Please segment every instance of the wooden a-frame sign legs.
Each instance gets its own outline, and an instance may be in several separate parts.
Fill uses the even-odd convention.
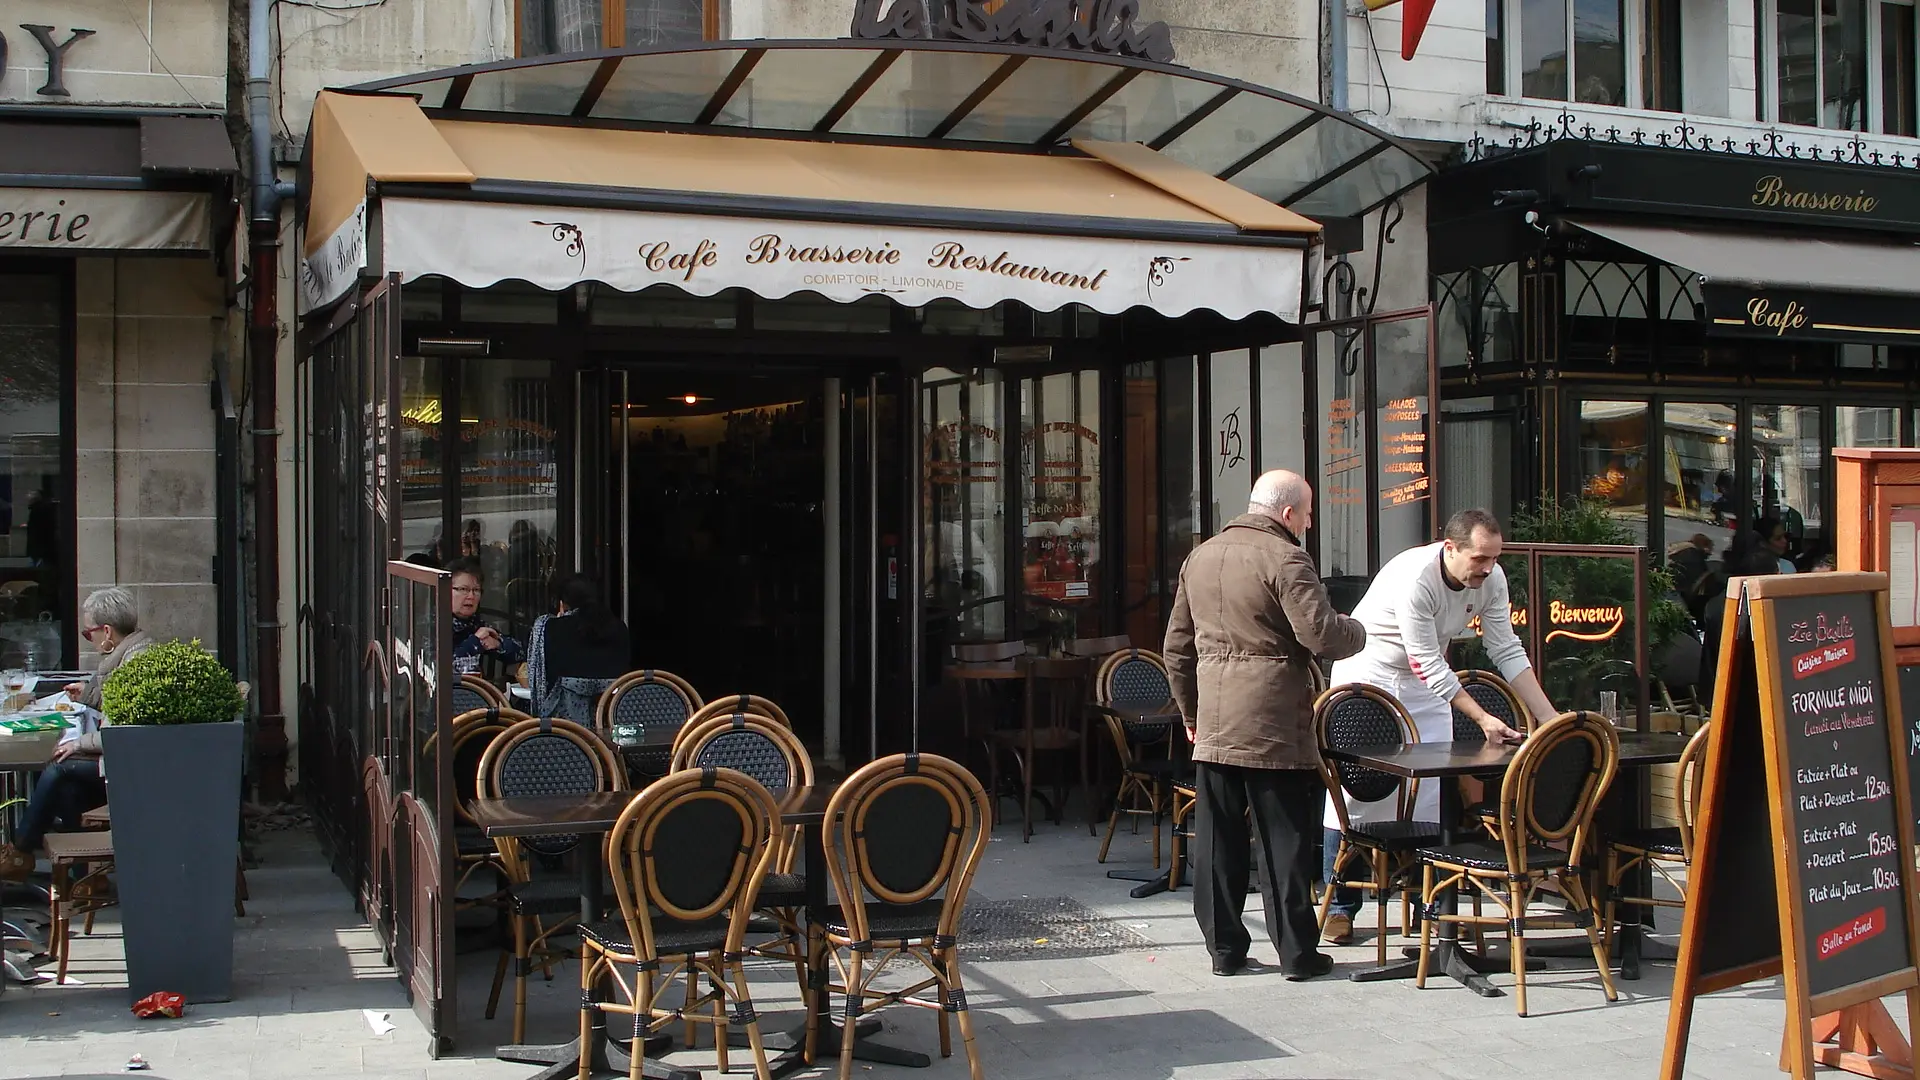
[[[1737,578],[1730,582],[1695,844],[1660,1080],[1682,1080],[1695,997],[1782,975],[1786,1012],[1781,1068],[1798,1080],[1812,1080],[1816,1062],[1887,1080],[1912,1080],[1911,1050],[1880,999],[1905,992],[1910,1029],[1920,1032],[1920,924],[1915,921],[1914,825],[1884,574],[1835,573]]]

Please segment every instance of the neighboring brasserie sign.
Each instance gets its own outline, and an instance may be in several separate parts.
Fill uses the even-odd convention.
[[[1795,160],[1785,156],[1787,137],[1771,131],[1763,138],[1779,141],[1780,157],[1763,153],[1768,143],[1756,140],[1761,154],[1703,154],[1695,150],[1569,140],[1556,153],[1557,164],[1544,179],[1570,210],[1602,210],[1806,225],[1818,228],[1920,230],[1920,194],[1903,170],[1885,163]]]
[[[1897,992],[1920,993],[1920,937],[1914,929],[1913,825],[1907,774],[1907,742],[1897,702],[1885,574],[1848,573],[1735,579],[1730,588],[1693,860],[1662,1078],[1676,1080],[1682,1074],[1694,997],[1785,973],[1787,1031],[1782,1066],[1798,1080],[1811,1080],[1814,1062],[1812,1023],[1815,1014],[1877,1006],[1881,997]]]
[[[1139,21],[1141,0],[857,0],[850,36],[861,39],[933,39],[989,44],[1016,44],[1077,51],[1107,53],[1169,63],[1175,58],[1170,32],[1165,23]]]
[[[0,188],[0,254],[10,250],[89,252],[121,250],[206,251],[211,247],[211,210],[205,193],[74,189]]]
[[[910,308],[949,298],[980,309],[1011,299],[1043,312],[1076,303],[1108,315],[1143,306],[1173,317],[1204,307],[1234,320],[1265,311],[1294,322],[1298,319],[1303,253],[1298,247],[1248,244],[1181,244],[1093,237],[998,233],[874,224],[788,221],[577,208],[549,209],[501,204],[393,198],[382,201],[383,268],[410,280],[437,273],[479,288],[512,278],[553,290],[591,279],[630,292],[665,284],[705,297],[736,287],[772,300],[807,291],[843,303],[883,294]],[[358,269],[348,225],[309,259],[312,293],[324,296],[345,285],[327,277]]]
[[[1709,282],[1701,289],[1709,328],[1718,336],[1757,337],[1802,341],[1859,341],[1876,339],[1909,344],[1920,339],[1920,305],[1914,305],[1908,296],[1895,293],[1845,293],[1759,289]]]

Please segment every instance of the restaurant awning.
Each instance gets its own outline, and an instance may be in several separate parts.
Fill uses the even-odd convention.
[[[0,117],[0,245],[39,253],[132,251],[205,252],[213,248],[215,216],[211,198],[238,169],[223,120],[216,116],[154,116],[136,117]]]
[[[1569,219],[1579,229],[1699,275],[1709,331],[1717,334],[1809,340],[1859,341],[1877,339],[1911,342],[1920,332],[1920,246],[1910,242],[1843,239],[1724,228],[1672,227]]]
[[[1282,94],[1144,61],[1007,46],[968,47],[946,42],[827,41],[719,43],[681,51],[630,50],[487,65],[390,80],[320,96],[309,146],[306,298],[310,308],[330,303],[369,262],[406,279],[439,274],[479,287],[512,277],[553,289],[588,279],[629,291],[666,283],[703,296],[736,286],[773,299],[803,290],[845,302],[880,293],[912,307],[947,297],[979,308],[1010,299],[1047,311],[1073,302],[1110,314],[1141,305],[1173,316],[1204,307],[1236,319],[1258,311],[1298,320],[1306,244],[1320,227],[1306,215],[1358,213],[1424,179],[1431,169],[1403,145],[1347,116]],[[369,182],[377,193],[379,252],[364,252]]]

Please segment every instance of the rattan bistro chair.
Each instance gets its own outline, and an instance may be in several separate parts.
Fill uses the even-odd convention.
[[[942,1057],[951,1056],[950,1014],[957,1018],[972,1080],[983,1080],[958,958],[960,919],[975,871],[988,844],[992,807],[985,790],[973,775],[950,759],[929,755],[894,755],[866,765],[844,781],[828,804],[823,831],[825,859],[838,899],[818,931],[841,979],[826,990],[846,997],[839,1077],[849,1080],[859,1018],[865,1014],[897,1003],[937,1010]],[[900,989],[879,991],[872,985],[896,960],[910,959],[918,963],[926,976]],[[818,1038],[818,1010],[809,1009],[805,1058],[812,1061]]]
[[[676,747],[673,771],[703,768],[730,768],[750,776],[777,798],[794,788],[814,784],[814,767],[806,748],[790,730],[765,716],[739,713],[703,723]],[[804,993],[807,977],[803,915],[806,904],[806,880],[795,870],[803,843],[800,825],[780,829],[776,822],[775,855],[760,890],[758,906],[777,927],[775,940],[756,944],[752,950],[760,956],[793,963]]]
[[[478,772],[481,794],[489,799],[584,794],[627,788],[625,772],[610,746],[590,730],[566,720],[547,718],[518,721],[494,738],[483,755]],[[515,982],[514,1043],[524,1042],[526,979],[536,962],[550,979],[552,961],[566,956],[547,947],[547,940],[577,921],[580,901],[577,883],[571,879],[535,876],[533,855],[557,858],[573,852],[577,858],[598,858],[597,850],[576,851],[581,837],[565,835],[528,838],[494,838],[508,879],[507,905],[513,932],[512,954]],[[497,965],[485,1016],[493,1019],[508,965],[508,955],[504,950]]]
[[[1705,755],[1711,724],[1703,724],[1690,738],[1682,753],[1675,778],[1674,793],[1679,825],[1630,831],[1608,841],[1604,874],[1607,890],[1604,931],[1610,950],[1617,905],[1684,908],[1688,887],[1670,868],[1691,869],[1699,804],[1704,788]],[[1663,879],[1679,894],[1677,900],[1646,896],[1623,895],[1621,889],[1628,873],[1643,864]]]
[[[695,729],[717,719],[725,719],[740,714],[760,716],[790,730],[793,725],[783,709],[770,699],[751,694],[733,694],[711,701],[690,715],[676,736],[674,743],[675,750],[694,733]]]
[[[480,764],[493,740],[515,724],[533,718],[518,711],[489,706],[457,714],[451,723],[455,793],[455,848],[459,867],[455,889],[457,909],[485,906],[504,906],[506,899],[505,886],[511,883],[497,845],[487,837],[472,817],[471,805],[483,786]],[[470,878],[484,871],[491,871],[499,876],[503,888],[483,897],[461,898],[459,894]]]
[[[1537,726],[1538,722],[1525,707],[1510,684],[1498,674],[1482,670],[1467,670],[1457,674],[1463,690],[1482,708],[1515,730],[1530,734]],[[1484,737],[1484,733],[1469,721],[1474,730],[1474,737]],[[1456,728],[1460,718],[1456,716]]]
[[[663,731],[678,731],[704,702],[688,681],[668,672],[648,669],[629,673],[615,680],[599,699],[594,725],[599,734],[617,749],[635,775],[648,779],[664,774],[670,765],[670,752],[658,749],[642,749],[638,744],[648,736]]]
[[[718,1070],[728,1070],[728,1030],[733,1024],[746,1027],[758,1080],[770,1080],[769,1067],[742,962],[749,921],[762,881],[775,855],[773,836],[780,816],[772,796],[744,772],[711,768],[677,771],[651,784],[625,809],[609,835],[607,851],[621,917],[581,928],[581,1045],[589,1043],[593,1009],[632,1017],[630,1080],[641,1078],[647,1036],[675,1022],[692,1024],[714,1025]],[[687,980],[687,997],[682,1005],[667,1006],[664,991],[681,975]],[[620,1000],[601,1000],[597,988],[604,977],[618,983]],[[591,1080],[590,1056],[582,1054],[580,1080]],[[703,974],[710,985],[705,995],[696,995]]]
[[[1541,725],[1508,763],[1500,795],[1496,837],[1421,848],[1415,855],[1423,865],[1423,918],[1418,986],[1424,988],[1429,966],[1431,928],[1437,920],[1508,932],[1518,1015],[1527,1016],[1525,934],[1532,928],[1581,928],[1587,933],[1607,1000],[1618,1000],[1580,860],[1595,808],[1612,781],[1618,762],[1618,740],[1612,724],[1595,712],[1565,713]],[[1499,910],[1485,915],[1441,912],[1436,901],[1443,892],[1460,887],[1494,903]],[[1568,910],[1542,914],[1528,914],[1537,891],[1549,884],[1565,899]]]
[[[459,677],[450,696],[451,709],[456,716],[476,710],[491,708],[506,708],[509,704],[504,694],[494,685],[478,675],[466,674]]]
[[[1172,712],[1171,687],[1163,659],[1153,652],[1126,647],[1112,653],[1103,662],[1095,676],[1095,696],[1120,760],[1120,781],[1097,860],[1104,864],[1120,817],[1127,814],[1137,832],[1140,817],[1147,817],[1153,830],[1152,843],[1153,867],[1160,867],[1161,848],[1159,822],[1168,809],[1170,783],[1193,776],[1192,763],[1173,759],[1171,739],[1178,720],[1147,722],[1127,718],[1126,711],[1155,710]],[[1164,748],[1158,755],[1147,752],[1156,744]]]
[[[1332,760],[1327,751],[1373,746],[1398,746],[1416,741],[1411,720],[1397,699],[1373,686],[1351,683],[1324,692],[1315,703],[1315,729],[1321,753],[1320,771],[1342,832],[1320,910],[1319,922],[1324,930],[1335,889],[1342,887],[1368,889],[1374,893],[1377,913],[1376,951],[1379,965],[1386,965],[1388,897],[1395,887],[1410,878],[1413,852],[1440,840],[1440,824],[1412,819],[1419,784],[1368,768]],[[1391,820],[1356,822],[1349,819],[1348,798],[1373,805],[1393,800],[1394,816]],[[1349,880],[1341,871],[1357,859],[1370,870],[1365,879]],[[1402,898],[1401,933],[1412,933],[1410,902]]]

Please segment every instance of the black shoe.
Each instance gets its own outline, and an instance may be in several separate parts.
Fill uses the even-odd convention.
[[[1293,967],[1288,970],[1285,977],[1289,981],[1299,982],[1328,975],[1334,970],[1334,961],[1331,956],[1323,953],[1313,953],[1300,959]]]
[[[1248,958],[1244,955],[1236,957],[1214,957],[1212,964],[1212,971],[1214,975],[1224,977],[1234,976],[1245,972],[1249,963]]]

